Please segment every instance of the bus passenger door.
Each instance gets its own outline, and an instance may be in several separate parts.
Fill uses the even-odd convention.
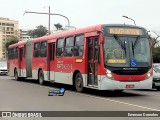
[[[90,85],[97,86],[98,84],[98,75],[97,77],[98,69],[98,37],[89,37],[88,40],[88,85]]]
[[[19,48],[19,60],[18,58],[19,64],[19,76],[23,76],[23,47]]]
[[[48,58],[47,56],[48,62],[47,70],[48,68],[47,72],[48,70],[48,80],[52,81],[51,82],[55,80],[55,74],[54,69],[55,71],[54,67],[55,69],[55,64],[54,60],[55,54],[55,43],[51,42],[53,43],[49,43],[48,46],[48,56],[47,54]]]

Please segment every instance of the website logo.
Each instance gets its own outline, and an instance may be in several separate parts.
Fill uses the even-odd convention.
[[[63,88],[59,88],[61,89],[56,90],[58,89],[54,90],[56,89],[50,89],[48,92],[48,96],[63,96],[65,92],[65,89]]]
[[[2,117],[11,117],[11,112],[2,112]]]

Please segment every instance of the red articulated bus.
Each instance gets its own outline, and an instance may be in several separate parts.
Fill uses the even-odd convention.
[[[30,40],[17,43],[9,46],[8,60],[9,72],[9,76],[15,76],[15,79],[18,80],[22,78],[28,78],[35,79],[39,80],[39,83],[42,84],[46,81],[74,85],[78,92],[82,92],[84,87],[89,88],[101,90],[116,90],[120,91],[126,89],[152,89],[152,77],[153,73],[152,68],[152,62],[151,47],[147,32],[143,27],[134,26],[130,25],[112,24],[103,24],[75,30],[70,31],[66,31],[59,33]]]

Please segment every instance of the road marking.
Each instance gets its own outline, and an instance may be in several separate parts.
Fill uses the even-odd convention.
[[[71,91],[66,90],[68,91],[65,92],[77,94],[83,96],[90,97],[94,98],[108,101],[113,102],[114,102],[127,105],[136,107],[145,109],[155,111],[160,111],[159,109],[156,109],[144,106],[133,104],[125,102],[115,100],[101,97],[91,96],[93,95],[88,95],[83,93],[79,93]],[[35,84],[31,84],[29,85],[40,87],[49,89],[47,88],[53,88],[55,87],[43,86]]]
[[[100,97],[93,96],[84,94],[76,93],[83,96],[85,96],[95,98],[108,101],[114,102],[127,105],[141,108],[150,110],[155,111],[160,111],[159,109],[156,109],[144,106],[133,104],[125,102],[123,102],[111,99]]]
[[[130,90],[128,91],[124,91],[127,93],[136,93],[137,95],[137,93],[141,95],[149,95],[156,96],[160,96],[160,95],[152,93],[147,93],[144,91],[134,91]]]

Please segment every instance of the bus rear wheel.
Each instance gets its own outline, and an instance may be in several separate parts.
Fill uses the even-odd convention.
[[[40,85],[43,85],[44,83],[44,75],[42,70],[40,70],[39,73],[38,80]]]
[[[83,87],[83,79],[81,74],[79,73],[77,73],[75,79],[75,87],[77,92],[83,92],[84,88]]]

